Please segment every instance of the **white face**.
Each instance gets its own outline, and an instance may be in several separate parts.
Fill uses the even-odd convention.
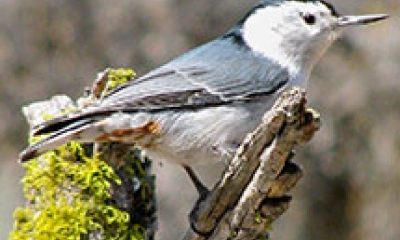
[[[247,44],[251,48],[256,52],[278,62],[282,65],[288,67],[289,71],[309,75],[314,64],[318,60],[339,34],[339,30],[334,27],[338,17],[332,15],[331,10],[325,5],[319,2],[284,1],[280,6],[268,6],[257,10],[244,22],[242,31],[243,37]]]

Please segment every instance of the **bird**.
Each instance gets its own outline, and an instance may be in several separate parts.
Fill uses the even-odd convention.
[[[248,133],[255,129],[261,121],[263,114],[271,108],[274,102],[282,92],[292,87],[306,88],[312,69],[333,42],[350,26],[363,25],[385,19],[389,15],[379,14],[348,16],[339,14],[331,3],[320,0],[264,0],[255,5],[237,24],[219,37],[191,50],[142,76],[135,80],[126,83],[114,89],[92,106],[61,116],[33,127],[33,135],[48,134],[45,138],[28,147],[20,153],[19,160],[25,162],[70,141],[87,142],[108,142],[133,143],[142,148],[148,157],[177,163],[186,169],[199,191],[205,191],[205,187],[197,182],[191,167],[200,164],[209,164],[222,161],[235,151]]]

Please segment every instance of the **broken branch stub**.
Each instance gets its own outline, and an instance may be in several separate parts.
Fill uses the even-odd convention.
[[[297,165],[290,161],[294,147],[309,141],[320,126],[320,118],[316,112],[306,109],[306,101],[305,90],[295,88],[282,94],[271,110],[266,113],[261,124],[251,133],[245,139],[221,178],[207,198],[198,202],[192,211],[190,217],[192,229],[189,229],[184,240],[205,239],[244,239],[249,240],[268,235],[268,226],[288,208],[290,200],[285,194],[293,188],[302,176],[302,171]]]

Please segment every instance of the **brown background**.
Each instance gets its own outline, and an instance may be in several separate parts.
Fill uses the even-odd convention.
[[[351,240],[396,240],[400,238],[400,6],[399,0],[336,0],[335,4],[341,13],[352,14],[386,12],[392,15],[391,19],[370,27],[353,28],[330,50],[314,71],[309,88],[309,104],[321,112],[323,120],[323,128],[307,147],[298,151],[297,161],[303,164],[306,175],[294,193],[292,208],[274,226],[273,239],[286,240],[334,239]],[[55,94],[63,93],[76,97],[80,96],[85,85],[89,85],[97,72],[107,67],[132,67],[141,74],[203,42],[211,39],[228,30],[257,0],[121,0],[115,1],[95,0],[0,0],[0,190],[0,239],[5,239],[12,226],[12,212],[15,207],[23,205],[20,181],[23,174],[22,169],[15,161],[18,152],[26,143],[27,126],[20,112],[22,106],[30,102],[45,99]],[[158,177],[158,198],[160,218],[159,225],[161,240],[177,239],[187,227],[186,216],[195,199],[195,192],[180,168],[166,163],[161,164],[157,162],[154,167]],[[199,169],[210,184],[218,174],[218,167],[210,166]]]

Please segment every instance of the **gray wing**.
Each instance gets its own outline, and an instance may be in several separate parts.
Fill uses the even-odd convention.
[[[221,38],[191,51],[186,54],[134,81],[123,85],[111,92],[96,105],[76,113],[66,115],[47,122],[36,127],[36,134],[52,132],[79,121],[95,121],[116,112],[155,111],[193,109],[205,107],[223,105],[227,103],[249,101],[270,95],[280,90],[289,80],[289,75],[287,69],[281,67],[275,63],[261,56],[254,55],[246,46],[236,44],[232,39]]]
[[[119,110],[137,110],[141,109],[154,110],[159,110],[171,108],[194,108],[215,105],[220,105],[236,101],[250,101],[258,96],[265,96],[273,93],[280,89],[288,82],[289,78],[287,70],[261,56],[256,55],[249,51],[246,47],[237,45],[232,41],[225,39],[217,39],[192,51],[173,61],[128,84],[122,86],[105,97],[99,105],[103,108]]]

